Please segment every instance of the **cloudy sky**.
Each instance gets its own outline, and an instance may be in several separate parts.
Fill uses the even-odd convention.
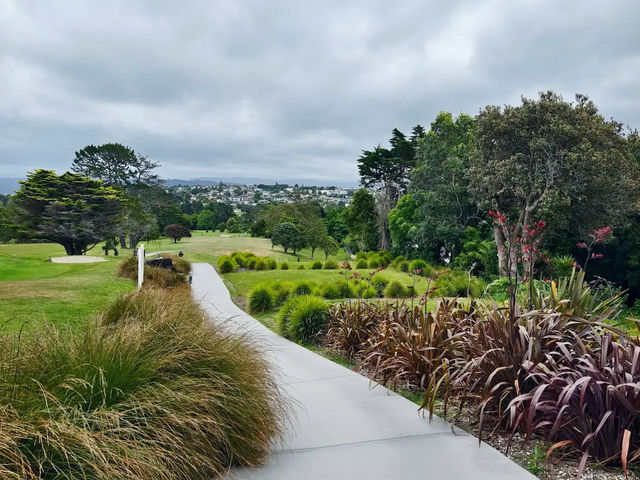
[[[486,104],[518,103],[520,95],[533,96],[540,90],[552,89],[570,98],[577,92],[590,94],[604,115],[640,128],[640,4],[637,0],[595,1],[387,1],[241,1],[57,1],[3,0],[0,4],[0,177],[20,177],[35,168],[69,169],[75,150],[87,145],[118,141],[162,163],[161,175],[168,178],[229,177],[297,178],[342,182],[357,181],[356,160],[361,150],[385,142],[394,126],[408,132],[417,123],[428,125],[440,110],[475,113]]]

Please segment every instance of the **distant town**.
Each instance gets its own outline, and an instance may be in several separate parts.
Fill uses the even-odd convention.
[[[216,185],[176,185],[168,187],[168,191],[179,198],[193,202],[212,203],[216,202],[229,204],[235,208],[243,206],[253,206],[272,203],[292,203],[310,199],[314,199],[324,204],[334,204],[348,207],[351,199],[357,188],[348,188],[332,186],[313,186],[278,184],[271,185],[263,184],[241,185],[220,183]]]

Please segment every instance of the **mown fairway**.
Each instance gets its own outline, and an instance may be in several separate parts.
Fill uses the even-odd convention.
[[[64,256],[64,249],[56,244],[0,244],[0,323],[5,330],[16,330],[22,327],[30,328],[47,320],[59,326],[76,326],[82,323],[90,316],[103,310],[106,305],[122,293],[133,289],[133,282],[115,277],[117,257],[106,257],[110,261],[91,264],[55,264],[48,261],[53,256]],[[98,250],[94,249],[90,254],[99,255]]]

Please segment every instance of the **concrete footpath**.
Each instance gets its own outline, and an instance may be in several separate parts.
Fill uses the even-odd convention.
[[[515,480],[536,478],[490,446],[483,444],[479,448],[477,439],[439,419],[430,423],[420,414],[415,404],[381,386],[375,386],[366,378],[326,359],[273,333],[234,304],[224,283],[210,264],[193,264],[193,281],[192,290],[194,297],[213,318],[227,320],[232,328],[248,332],[258,338],[277,369],[283,392],[292,399],[295,415],[287,429],[288,435],[284,442],[275,446],[271,457],[265,466],[255,469],[237,469],[232,472],[231,478],[259,480],[304,480],[419,479],[423,480],[440,479],[465,480],[470,479]]]

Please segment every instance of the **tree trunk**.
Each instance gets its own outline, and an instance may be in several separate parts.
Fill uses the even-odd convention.
[[[126,236],[124,235],[119,235],[119,237],[120,247],[124,249],[125,248],[127,248],[126,241]]]
[[[311,247],[311,260],[315,259],[314,258],[314,254],[316,247]]]
[[[493,228],[494,232],[494,239],[497,247],[497,251],[498,265],[499,275],[504,277],[508,276],[508,266],[509,262],[508,253],[505,243],[505,237],[500,226],[494,224]]]

